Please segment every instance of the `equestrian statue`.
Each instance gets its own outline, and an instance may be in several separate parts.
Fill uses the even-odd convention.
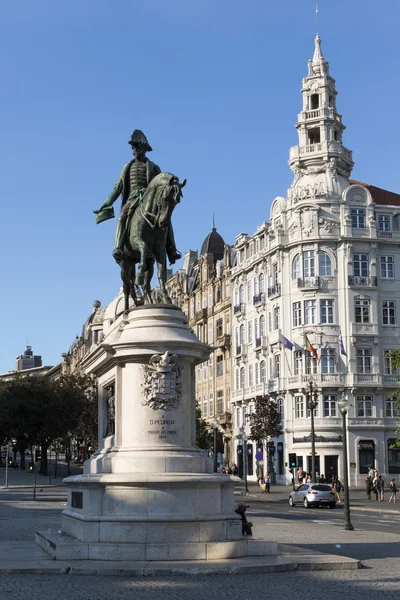
[[[134,153],[134,159],[124,166],[118,180],[109,196],[99,209],[94,211],[97,223],[114,217],[113,203],[122,195],[121,209],[116,229],[113,257],[120,265],[125,301],[125,312],[129,312],[129,295],[133,299],[135,306],[144,302],[151,304],[151,281],[154,270],[154,263],[157,262],[161,302],[171,304],[166,288],[166,257],[172,265],[181,257],[181,253],[176,249],[171,219],[172,212],[182,196],[182,190],[187,180],[180,183],[178,178],[170,173],[162,172],[158,166],[146,157],[146,152],[153,151],[143,131],[135,130],[129,141]],[[138,297],[136,288],[142,288],[143,300]],[[135,265],[139,265],[137,275]]]

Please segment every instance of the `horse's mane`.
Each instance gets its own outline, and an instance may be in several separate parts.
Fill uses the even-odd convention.
[[[155,195],[159,196],[165,194],[166,190],[165,188],[170,186],[170,182],[172,177],[174,177],[173,174],[166,172],[161,172],[153,178],[146,189],[145,193],[144,202],[147,198],[147,195],[151,197]]]

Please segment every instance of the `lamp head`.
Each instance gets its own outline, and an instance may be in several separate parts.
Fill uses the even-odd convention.
[[[341,413],[343,414],[347,414],[349,409],[349,403],[347,397],[343,394],[340,401],[338,402],[338,406]]]

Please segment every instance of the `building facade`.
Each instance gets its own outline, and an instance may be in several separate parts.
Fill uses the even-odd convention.
[[[233,380],[232,403],[236,462],[241,465],[246,454],[249,475],[257,476],[256,442],[248,441],[246,450],[241,436],[249,432],[248,418],[257,395],[272,395],[282,416],[285,433],[271,445],[271,465],[278,484],[291,481],[288,464],[288,453],[296,453],[298,466],[311,473],[311,414],[307,407],[307,398],[313,383],[317,405],[315,411],[316,471],[330,478],[333,474],[343,476],[342,427],[338,402],[343,394],[350,402],[348,418],[349,471],[351,485],[363,485],[368,466],[376,467],[385,477],[400,473],[400,449],[391,449],[400,422],[394,395],[399,376],[392,368],[389,351],[400,348],[400,245],[400,195],[349,179],[353,165],[352,152],[343,145],[342,136],[345,127],[336,106],[336,86],[322,53],[320,39],[317,35],[314,54],[302,87],[303,106],[296,125],[300,142],[290,149],[289,165],[295,176],[286,197],[277,197],[272,203],[269,223],[265,223],[251,236],[240,234],[235,241],[237,263],[232,269],[233,311]]]
[[[232,448],[231,412],[230,407],[232,374],[231,369],[231,322],[232,316],[230,274],[234,254],[231,247],[225,243],[214,227],[202,244],[199,259],[196,252],[189,251],[185,256],[183,269],[177,271],[173,277],[168,280],[167,287],[173,303],[180,307],[187,316],[189,325],[201,341],[213,347],[214,351],[207,362],[197,366],[195,373],[197,402],[203,417],[211,427],[217,427],[224,437],[224,463],[231,463]]]

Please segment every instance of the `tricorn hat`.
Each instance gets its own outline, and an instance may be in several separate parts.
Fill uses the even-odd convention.
[[[140,130],[134,130],[128,143],[133,147],[137,145],[142,145],[145,147],[145,151],[148,152],[152,151],[152,148],[149,143],[144,133]]]

